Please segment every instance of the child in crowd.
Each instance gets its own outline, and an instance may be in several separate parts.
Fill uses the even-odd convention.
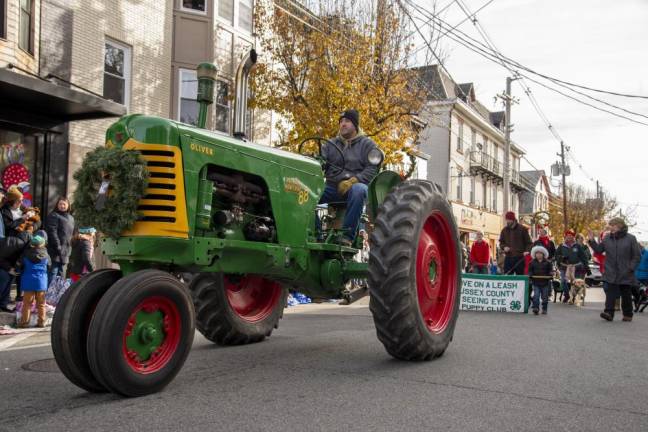
[[[21,281],[23,293],[23,301],[21,321],[18,326],[22,328],[28,327],[30,319],[32,303],[36,300],[38,312],[37,327],[45,327],[46,311],[45,297],[48,286],[48,268],[51,264],[49,256],[46,249],[46,241],[44,237],[37,234],[32,237],[31,242],[31,247],[26,250],[19,263],[21,268]]]
[[[534,314],[538,315],[539,311],[540,299],[542,299],[542,314],[547,314],[549,290],[550,290],[553,271],[553,264],[548,260],[549,254],[546,248],[542,246],[534,246],[531,251],[531,255],[535,258],[529,263],[528,275],[531,281],[533,289],[532,308]]]
[[[81,276],[94,270],[93,254],[96,230],[92,227],[80,227],[78,230],[78,234],[72,239],[72,250],[68,267],[70,279],[74,282],[78,281],[81,277]]]

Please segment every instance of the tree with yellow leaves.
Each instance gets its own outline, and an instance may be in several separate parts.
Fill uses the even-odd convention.
[[[347,108],[356,108],[361,114],[361,129],[384,151],[387,163],[399,163],[415,142],[417,130],[412,121],[426,97],[420,87],[411,85],[415,73],[408,68],[408,59],[411,47],[409,41],[410,35],[397,7],[389,0],[378,0],[376,9],[364,8],[359,2],[351,0],[322,0],[319,5],[320,13],[316,15],[290,1],[276,1],[269,4],[258,4],[255,13],[255,28],[259,38],[262,60],[252,77],[252,92],[251,107],[272,110],[285,119],[276,125],[282,141],[274,144],[294,151],[303,139],[316,136],[328,138],[337,135],[339,115]]]

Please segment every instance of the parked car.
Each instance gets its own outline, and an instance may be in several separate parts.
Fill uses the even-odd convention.
[[[599,268],[599,265],[595,263],[590,263],[590,268],[591,274],[585,277],[585,281],[588,286],[600,286],[602,283],[602,274]]]

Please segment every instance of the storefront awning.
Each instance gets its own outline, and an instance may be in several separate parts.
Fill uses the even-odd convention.
[[[46,129],[69,121],[107,118],[125,115],[127,111],[125,106],[102,98],[97,96],[65,87],[40,79],[5,69],[0,69],[0,123],[4,122],[33,127],[41,129]]]

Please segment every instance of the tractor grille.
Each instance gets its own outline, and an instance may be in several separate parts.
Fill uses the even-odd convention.
[[[188,230],[181,151],[178,147],[163,145],[144,144],[129,140],[123,148],[138,150],[146,162],[149,173],[149,179],[145,194],[138,204],[138,210],[139,216],[133,228],[126,235],[152,235],[157,236],[188,237]]]

